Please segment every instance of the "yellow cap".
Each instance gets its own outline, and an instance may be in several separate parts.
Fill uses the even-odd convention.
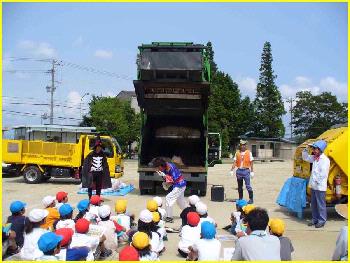
[[[147,203],[147,209],[151,212],[153,212],[157,210],[158,209],[158,205],[156,201],[154,200],[148,200]]]
[[[247,215],[254,209],[255,209],[255,206],[251,204],[249,204],[247,205],[242,208],[244,213]]]
[[[116,201],[115,206],[115,211],[118,213],[125,213],[127,205],[127,200],[124,199],[120,199]]]
[[[158,223],[160,220],[160,216],[159,212],[152,212],[153,218],[153,222]]]
[[[269,223],[269,227],[270,227],[272,233],[279,235],[282,235],[284,233],[285,229],[285,225],[284,221],[278,218],[272,218],[274,219],[270,219]]]
[[[137,232],[133,235],[132,240],[132,245],[136,248],[141,250],[145,248],[149,245],[149,237],[146,233],[142,232]]]

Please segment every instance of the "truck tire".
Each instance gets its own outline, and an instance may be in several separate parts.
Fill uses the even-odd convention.
[[[46,182],[52,177],[43,177],[42,180],[42,182]]]
[[[33,165],[34,166],[29,166],[24,169],[23,172],[23,176],[26,183],[31,184],[37,184],[41,182],[42,180],[43,175],[39,168],[38,167]]]

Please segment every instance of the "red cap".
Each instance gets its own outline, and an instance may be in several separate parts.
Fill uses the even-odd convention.
[[[77,233],[85,234],[86,233],[89,231],[89,227],[90,223],[87,219],[83,218],[80,219],[79,218],[75,224],[75,229]]]
[[[59,202],[61,202],[64,198],[68,196],[68,193],[61,191],[62,192],[58,192],[56,195],[56,200]]]
[[[62,239],[61,243],[60,243],[62,247],[66,246],[71,240],[74,233],[74,231],[70,228],[62,228],[57,230],[54,232],[58,235],[62,236],[63,239]]]
[[[187,215],[187,221],[189,225],[193,226],[197,226],[200,220],[200,218],[198,214],[199,213],[193,212],[189,212]]]
[[[90,199],[90,203],[94,205],[99,205],[100,202],[104,202],[103,201],[102,197],[101,199],[100,196],[96,195],[92,196]]]
[[[119,253],[119,261],[139,261],[139,254],[137,250],[134,247],[130,246],[125,246]]]

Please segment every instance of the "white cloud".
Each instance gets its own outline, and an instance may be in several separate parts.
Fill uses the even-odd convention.
[[[82,36],[79,36],[78,38],[73,41],[72,46],[75,47],[80,47],[82,46],[84,41]]]
[[[18,47],[22,49],[27,51],[29,54],[37,57],[41,57],[50,58],[57,57],[57,53],[56,51],[49,43],[45,42],[37,42],[29,40],[26,40],[19,42]]]
[[[243,96],[248,96],[252,99],[254,99],[256,92],[257,81],[253,78],[249,77],[243,77],[238,79],[234,81],[236,81]]]
[[[100,49],[98,50],[96,50],[94,54],[95,57],[105,59],[111,59],[113,56],[113,52],[111,51]]]

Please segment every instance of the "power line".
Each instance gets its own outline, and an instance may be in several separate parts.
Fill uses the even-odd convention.
[[[8,110],[3,110],[3,113],[8,113],[8,114],[24,116],[40,117],[43,115],[29,112],[23,112]],[[77,118],[67,117],[59,116],[58,117],[54,117],[54,119],[65,120],[73,120],[80,121],[83,119]]]
[[[46,103],[39,103],[23,102],[7,102],[7,104],[14,105],[24,105],[41,106],[49,106],[52,104]],[[77,109],[77,107],[64,105],[60,104],[54,104],[55,107],[60,107],[72,109]],[[82,108],[82,110],[86,110],[89,108]]]

